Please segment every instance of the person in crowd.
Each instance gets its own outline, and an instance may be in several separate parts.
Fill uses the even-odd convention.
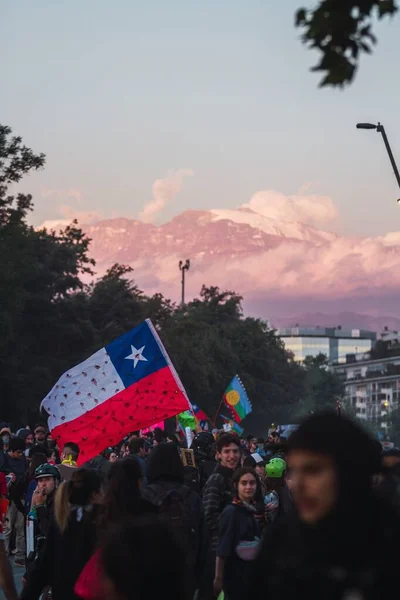
[[[248,445],[248,449],[251,455],[257,452],[258,452],[258,439],[254,437],[252,437],[249,442]]]
[[[148,460],[148,485],[143,488],[142,496],[156,506],[159,518],[170,530],[177,540],[184,547],[188,572],[188,577],[191,581],[193,594],[197,586],[196,573],[199,565],[202,521],[202,505],[200,496],[184,484],[184,467],[176,446],[168,443],[161,443],[151,453]]]
[[[2,442],[2,452],[7,453],[11,439],[12,435],[11,430],[7,425],[3,423],[0,428],[0,438]]]
[[[375,600],[392,597],[393,592],[398,586],[397,564],[398,542],[400,538],[400,521],[395,511],[375,494],[372,484],[372,477],[380,468],[380,455],[369,435],[356,424],[334,413],[314,413],[288,439],[288,465],[290,473],[292,495],[295,509],[276,522],[267,532],[246,598],[268,598],[278,597],[282,600],[316,599],[342,600],[346,598],[361,598],[365,600]]]
[[[133,518],[144,515],[157,515],[157,507],[141,496],[142,480],[142,473],[139,462],[134,457],[125,457],[110,466],[102,507],[98,521],[98,526],[101,536],[99,548],[84,568],[75,586],[75,594],[83,600],[108,600],[102,587],[103,572],[100,562],[100,554],[104,537],[110,529]]]
[[[61,463],[58,467],[61,477],[65,481],[69,481],[71,478],[74,472],[78,467],[77,461],[79,456],[80,451],[79,447],[76,443],[72,442],[67,442],[64,446],[61,453]]]
[[[17,594],[12,573],[11,565],[10,565],[4,543],[3,528],[8,508],[8,488],[6,478],[4,473],[0,471],[0,591],[2,588],[6,598],[6,600],[17,600]]]
[[[108,459],[110,463],[115,463],[118,459],[119,458],[117,452],[113,449],[111,449],[111,451],[108,456]]]
[[[142,479],[144,484],[148,483],[147,482],[147,468],[145,456],[145,441],[143,438],[135,437],[129,443],[129,447],[130,455],[136,459],[140,465],[142,472]]]
[[[265,481],[266,481],[265,472],[265,464],[258,453],[247,456],[242,463],[242,467],[253,468],[257,475],[257,484],[254,499],[255,513],[255,517],[262,532],[266,524],[267,514],[264,500],[266,492]],[[263,477],[261,474],[262,471]]]
[[[42,536],[47,537],[51,519],[54,513],[55,494],[60,481],[60,473],[56,466],[46,463],[37,467],[35,471],[35,478],[37,482],[37,487],[32,497],[31,508],[31,512],[34,511],[38,527],[38,531]]]
[[[256,459],[253,454],[253,458],[255,459],[255,463],[254,468],[260,481],[261,489],[264,498],[266,491],[266,473],[265,468],[266,464],[263,460],[259,460],[260,456],[259,454]]]
[[[46,449],[48,448],[47,439],[48,433],[47,428],[44,424],[40,423],[35,425],[34,430],[34,438],[35,444],[45,447]]]
[[[98,513],[98,503],[101,499],[101,478],[96,471],[84,469],[76,469],[71,473],[71,478],[60,485],[55,495],[55,519],[51,523],[43,550],[39,555],[28,575],[26,584],[21,595],[21,600],[39,600],[43,590],[47,586],[51,586],[54,600],[78,600],[73,590],[78,577],[95,550],[97,543],[97,530],[96,525]]]
[[[57,468],[51,465],[46,462],[37,467],[35,471],[35,477],[37,486],[33,494],[27,520],[27,574],[32,566],[33,562],[42,550],[49,531],[51,519],[54,517],[54,502],[56,490],[60,481],[60,474]],[[31,527],[31,542],[28,543]],[[25,582],[28,576],[26,573],[24,578]]]
[[[208,600],[214,597],[213,585],[215,570],[216,551],[218,542],[220,516],[225,507],[232,502],[234,491],[232,480],[233,475],[239,464],[240,458],[240,441],[237,435],[230,433],[223,433],[218,438],[216,442],[216,455],[218,463],[213,474],[209,478],[203,491],[203,502],[204,518],[209,540],[209,545],[205,563],[203,580],[200,587],[200,596],[201,600]]]
[[[15,529],[16,541],[15,565],[23,567],[25,564],[25,540],[24,536],[25,514],[24,502],[25,486],[25,478],[27,466],[25,455],[25,441],[19,438],[11,438],[8,451],[4,458],[2,470],[5,474],[10,475],[12,479],[12,483],[9,489],[9,504],[4,531],[4,540],[6,551],[9,552],[10,548],[10,542],[13,529]]]
[[[149,517],[123,521],[112,529],[106,537],[101,551],[102,589],[107,600],[140,600],[159,599],[167,597],[176,600],[192,600],[190,588],[186,582],[185,555],[167,527],[154,518]]]
[[[49,448],[49,455],[48,460],[49,464],[54,465],[52,466],[57,466],[61,464],[61,461],[60,454],[57,448]]]
[[[130,456],[119,460],[110,466],[103,503],[103,509],[100,518],[100,527],[106,528],[114,523],[118,522],[122,519],[148,513],[153,514],[157,513],[157,508],[149,501],[141,495],[143,483],[143,474],[139,462],[134,458]]]
[[[154,430],[154,437],[153,444],[154,446],[164,442],[166,441],[166,437],[165,433],[160,427],[156,427]]]
[[[28,470],[26,474],[26,481],[25,486],[26,490],[25,495],[25,512],[28,513],[30,509],[33,494],[37,486],[37,481],[35,477],[35,472],[38,467],[49,462],[45,454],[37,453],[32,458],[29,463]]]
[[[277,518],[287,513],[291,509],[292,504],[288,487],[285,479],[287,467],[287,463],[282,458],[272,458],[265,467],[265,472],[266,476],[265,485],[266,492],[265,501],[267,512],[267,516],[268,522],[272,522]]]
[[[25,456],[28,457],[29,453],[29,449],[33,446],[34,442],[34,437],[32,432],[28,429],[27,429],[21,428],[23,429],[18,430],[16,435],[25,441],[26,448],[25,452]]]
[[[258,483],[258,477],[254,469],[247,467],[242,467],[236,471],[232,479],[235,490],[233,502],[225,508],[220,518],[218,544],[216,554],[216,564],[214,584],[214,590],[216,597],[223,591],[229,600],[242,600],[245,595],[251,582],[252,570],[252,563],[257,557],[261,542],[261,533],[256,517],[255,495]]]
[[[217,463],[215,458],[216,450],[214,436],[209,432],[197,432],[191,446],[194,452],[197,467],[199,472],[200,482],[200,492],[204,489],[206,483],[216,468]]]
[[[126,457],[130,455],[129,448],[129,443],[127,442],[123,442],[121,446],[120,454],[121,458],[122,458]]]

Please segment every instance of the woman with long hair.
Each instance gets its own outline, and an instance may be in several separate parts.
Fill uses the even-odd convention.
[[[105,529],[122,520],[146,513],[153,513],[157,512],[156,507],[150,502],[143,499],[141,494],[142,480],[143,475],[140,464],[134,457],[126,457],[110,465],[110,467],[100,518],[100,527]]]
[[[146,514],[156,513],[157,509],[152,503],[145,500],[141,497],[141,490],[143,473],[139,462],[133,457],[127,457],[112,464],[109,471],[104,499],[98,521],[98,526],[101,536],[99,547],[90,559],[81,574],[75,586],[75,595],[84,600],[108,600],[103,588],[103,570],[100,559],[103,542],[107,535],[109,530],[138,516]]]
[[[254,469],[249,467],[241,467],[235,473],[232,480],[235,492],[233,502],[225,508],[221,515],[219,525],[219,536],[216,557],[216,565],[214,585],[214,591],[217,597],[223,589],[226,600],[241,600],[246,595],[252,573],[252,563],[257,557],[258,551],[261,545],[261,534],[259,525],[256,518],[256,511],[255,498],[257,487],[258,477]]]
[[[51,523],[48,535],[43,550],[39,555],[27,577],[27,582],[21,596],[21,600],[39,600],[43,589],[47,586],[51,586],[54,600],[72,600],[78,598],[74,593],[74,586],[83,568],[94,552],[97,543],[96,526],[97,511],[96,506],[100,498],[101,488],[101,478],[97,472],[85,469],[76,469],[72,475],[70,481],[62,483],[57,491],[55,499],[55,520]]]

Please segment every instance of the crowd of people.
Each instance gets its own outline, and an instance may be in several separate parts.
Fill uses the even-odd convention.
[[[231,432],[196,432],[189,449],[180,436],[158,430],[142,435],[137,432],[78,468],[79,447],[71,441],[59,449],[44,425],[18,430],[14,436],[7,424],[0,425],[0,583],[8,600],[17,598],[9,561],[25,569],[21,599],[88,600],[141,600],[166,596],[179,600],[212,600],[223,597],[227,600],[281,599],[374,600],[397,593],[396,563],[400,530],[400,449],[385,450],[356,424],[342,416],[327,412],[310,416],[286,439],[274,430],[266,441],[249,436],[246,440]]]

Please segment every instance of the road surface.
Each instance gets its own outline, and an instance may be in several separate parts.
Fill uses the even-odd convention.
[[[14,561],[11,557],[11,562],[13,566],[14,579],[16,583],[18,592],[22,591],[21,590],[22,585],[21,581],[25,570],[24,568],[17,567],[14,565]],[[4,600],[5,598],[4,593],[3,595],[2,590],[0,590],[0,600]]]

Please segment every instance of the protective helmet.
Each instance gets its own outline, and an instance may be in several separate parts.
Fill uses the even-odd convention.
[[[192,448],[196,456],[200,457],[198,458],[211,459],[215,454],[215,441],[214,437],[212,433],[203,431],[196,434],[192,443]]]
[[[286,463],[283,459],[279,458],[272,458],[268,463],[265,468],[266,473],[267,477],[272,478],[283,478],[287,467]]]
[[[46,463],[37,467],[35,471],[35,479],[38,479],[44,477],[53,477],[58,480],[61,479],[60,473],[57,467],[47,463]]]

